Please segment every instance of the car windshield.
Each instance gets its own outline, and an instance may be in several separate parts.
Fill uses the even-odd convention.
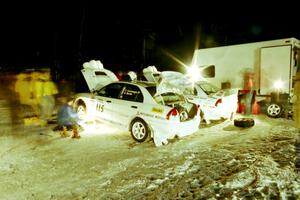
[[[221,90],[219,88],[215,86],[210,83],[206,82],[198,82],[197,85],[208,95],[216,93],[219,91]]]

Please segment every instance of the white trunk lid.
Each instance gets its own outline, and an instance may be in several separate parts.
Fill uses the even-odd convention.
[[[90,62],[85,62],[83,65],[84,70],[83,68],[81,71],[85,79],[90,90],[91,91],[98,89],[112,82],[117,81],[118,81],[118,79],[114,73],[112,71],[105,69],[100,61],[91,60]]]

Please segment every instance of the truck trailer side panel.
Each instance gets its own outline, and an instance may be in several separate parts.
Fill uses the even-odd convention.
[[[199,49],[195,51],[193,63],[196,63],[197,66],[211,65],[215,65],[215,77],[207,78],[207,82],[208,81],[214,84],[219,87],[221,87],[222,82],[231,82],[231,87],[236,88],[243,88],[243,73],[247,70],[253,70],[258,63],[259,62],[258,57],[259,52],[256,45],[246,45],[248,46],[240,45],[233,45],[235,46],[214,47],[216,48]]]
[[[200,49],[195,50],[193,58],[193,65],[200,66],[215,65],[215,77],[207,78],[208,81],[220,87],[223,82],[230,82],[232,88],[238,88],[242,89],[244,86],[244,78],[245,72],[254,72],[254,89],[258,91],[261,94],[268,94],[272,89],[274,92],[273,82],[281,78],[284,83],[284,92],[289,93],[292,87],[292,83],[291,82],[294,74],[292,69],[294,65],[293,53],[295,46],[300,44],[299,40],[292,38],[285,39],[282,39],[234,45]]]

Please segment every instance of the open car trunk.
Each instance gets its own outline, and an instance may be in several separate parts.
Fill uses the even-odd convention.
[[[181,95],[171,92],[167,92],[165,93],[159,94],[155,96],[154,97],[155,101],[160,104],[171,107],[176,109],[179,114],[180,118],[180,121],[187,121],[194,118],[197,114],[198,108],[196,104],[191,102],[187,101],[185,97]]]
[[[83,64],[83,68],[81,71],[86,81],[90,91],[92,92],[112,82],[117,81],[118,81],[118,79],[114,73],[112,71],[105,69],[100,61],[91,60],[90,62],[86,62]]]
[[[184,93],[188,92],[192,92],[191,91],[187,91],[185,90],[190,90],[190,82],[186,80],[180,79],[178,78],[183,76],[182,75],[182,74],[178,72],[167,71],[165,72],[161,72],[159,78],[156,79],[157,89],[156,94],[155,92],[154,98],[157,103],[168,106],[174,108],[178,111],[180,117],[180,121],[187,121],[193,119],[197,114],[198,108],[196,104],[189,101],[187,99],[184,95]]]
[[[212,119],[228,118],[234,113],[236,112],[237,96],[237,89],[228,89],[222,90],[212,87],[212,85],[203,81],[199,81],[205,83],[201,85],[197,86],[198,82],[194,83],[185,75],[179,72],[171,71],[165,71],[159,72],[152,70],[155,76],[157,85],[157,95],[162,95],[166,93],[171,92],[181,95],[188,99],[187,103],[182,103],[176,104],[180,109],[188,107],[187,104],[192,102],[200,106],[202,111],[207,118]],[[201,93],[195,95],[195,87],[201,87]],[[147,77],[152,77],[148,74],[151,74],[149,69],[147,72]],[[159,74],[159,77],[156,75]],[[193,108],[190,110],[194,110]]]
[[[153,97],[157,103],[171,107],[176,109],[179,114],[181,122],[190,120],[194,118],[197,114],[198,108],[196,104],[188,101],[184,95],[185,92],[189,92],[185,90],[190,90],[191,82],[187,79],[182,79],[182,74],[178,72],[168,71],[161,72],[157,71],[154,66],[150,66],[143,70],[144,77],[150,82],[155,82],[157,86],[156,88],[156,92]]]

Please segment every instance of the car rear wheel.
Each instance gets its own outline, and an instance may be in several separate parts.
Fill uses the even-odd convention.
[[[254,119],[250,118],[236,118],[238,119],[234,119],[234,125],[238,127],[250,127],[254,126],[255,122],[254,123]]]
[[[149,130],[147,125],[143,120],[139,119],[136,119],[132,121],[130,130],[132,138],[138,142],[143,142],[148,138],[149,134]]]

